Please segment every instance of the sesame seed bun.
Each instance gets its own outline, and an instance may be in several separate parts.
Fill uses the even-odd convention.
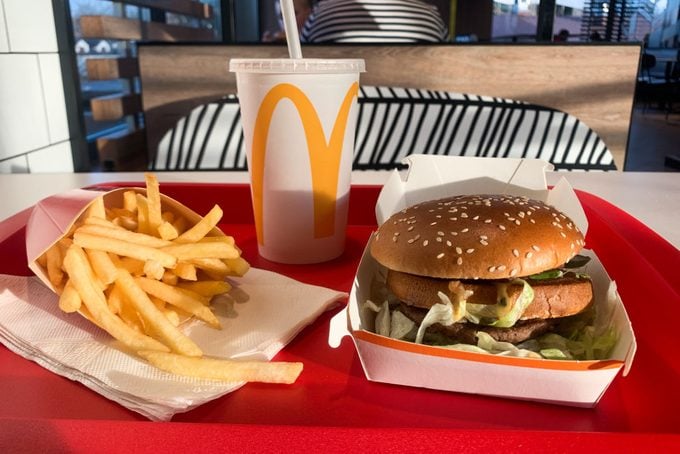
[[[463,195],[424,202],[407,208],[393,215],[379,227],[371,247],[371,254],[378,262],[389,269],[416,275],[452,279],[503,279],[527,276],[561,266],[575,256],[584,246],[583,235],[572,221],[562,212],[542,202],[517,196],[497,195]]]

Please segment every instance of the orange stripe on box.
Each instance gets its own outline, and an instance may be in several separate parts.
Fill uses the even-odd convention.
[[[572,371],[585,371],[620,368],[625,362],[617,360],[602,360],[580,361],[536,359],[502,356],[461,351],[403,341],[381,336],[377,334],[362,330],[356,330],[351,333],[355,338],[376,345],[406,352],[429,356],[433,356],[492,364],[541,369]]]

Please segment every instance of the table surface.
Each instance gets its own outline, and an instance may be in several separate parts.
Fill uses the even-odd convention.
[[[625,211],[646,225],[680,250],[680,177],[677,173],[645,172],[547,172],[547,182],[553,185],[563,176],[576,188],[596,195]],[[20,212],[25,212],[13,219],[17,229],[25,224],[29,208],[42,198],[67,190],[107,182],[143,182],[143,172],[129,173],[79,173],[57,174],[12,174],[0,175],[0,194],[5,194],[0,205],[0,221]],[[158,172],[157,176],[161,182],[217,183],[244,183],[248,181],[247,172]],[[384,184],[390,172],[385,171],[355,171],[352,176],[352,184]],[[12,226],[6,225],[0,235],[0,240],[12,233]]]
[[[118,419],[105,416],[74,419],[84,408],[104,409],[117,415],[124,411],[113,404],[102,403],[94,393],[78,392],[79,400],[57,409],[45,396],[63,392],[79,385],[55,377],[15,355],[8,354],[6,365],[23,379],[12,386],[20,386],[4,394],[9,408],[21,408],[16,417],[0,417],[0,452],[6,441],[10,447],[18,440],[33,439],[35,448],[53,450],[58,439],[65,451],[78,446],[84,449],[106,446],[151,447],[163,445],[172,453],[189,446],[187,439],[199,446],[222,449],[226,446],[281,447],[281,443],[299,447],[334,444],[352,439],[354,446],[372,446],[378,443],[386,450],[403,449],[404,429],[373,426],[367,422],[388,410],[404,418],[406,428],[414,413],[400,409],[404,404],[409,409],[415,405],[406,398],[410,389],[385,387],[384,395],[370,396],[380,403],[379,413],[368,412],[363,399],[356,401],[365,407],[355,414],[362,422],[361,427],[315,427],[303,425],[222,424],[217,421],[227,417],[219,406],[205,405],[193,416],[207,422],[199,423],[180,417],[170,425],[126,420],[127,414]],[[620,380],[597,410],[585,414],[572,410],[466,396],[453,396],[458,403],[469,402],[460,418],[461,430],[450,431],[433,427],[408,430],[408,441],[450,448],[452,441],[469,448],[528,447],[563,450],[565,446],[590,450],[613,446],[646,449],[653,440],[654,447],[677,450],[680,439],[672,422],[653,430],[645,422],[650,416],[649,394],[622,394],[621,385],[640,387],[654,376],[657,384],[672,382],[670,369],[677,361],[656,355],[659,345],[669,345],[675,334],[665,331],[656,334],[667,340],[662,343],[651,342],[647,336],[640,345],[638,365],[623,384]],[[548,184],[554,184],[564,175],[576,188],[596,195],[623,209],[656,231],[676,247],[680,248],[680,214],[674,207],[680,206],[680,180],[676,174],[613,173],[548,174]],[[0,190],[10,195],[0,205],[0,242],[8,225],[23,227],[31,206],[43,197],[69,189],[109,182],[143,182],[142,173],[108,173],[104,174],[76,174],[10,175],[0,176]],[[322,361],[318,366],[326,378],[325,387],[331,386],[334,392],[347,389],[356,393],[352,398],[362,397],[355,383],[366,385],[351,347],[345,344],[344,354],[355,359],[337,362],[353,367],[349,382],[343,368],[339,373]],[[636,234],[626,230],[617,241],[630,240],[608,256],[611,263],[619,263],[613,271],[634,273],[649,265],[632,244]],[[208,172],[157,173],[161,182],[218,183],[246,183],[246,173]],[[677,319],[677,297],[655,313],[633,307],[631,312],[641,335],[644,327],[655,326],[648,319]],[[623,285],[633,279],[622,279],[620,291],[636,300],[646,299],[656,290],[669,291],[658,278],[647,273],[647,282]],[[290,360],[301,352],[315,356],[321,342],[308,342],[323,338],[328,321],[327,317],[307,333],[307,343],[292,344],[285,353]],[[503,409],[530,407],[533,434],[529,442],[527,430],[507,430],[507,412],[497,412],[497,404]],[[237,418],[253,409],[238,406],[252,403],[247,396],[266,400],[267,394],[263,387],[254,387],[249,395],[245,389],[228,401]],[[26,397],[36,382],[26,369],[46,378],[52,384],[33,400],[19,407],[13,395]],[[387,179],[388,172],[361,172],[354,175],[354,185],[380,185]],[[610,216],[611,212],[593,205],[589,214],[619,226],[618,218]],[[474,421],[488,419],[492,413],[500,431],[479,430]],[[26,418],[32,408],[49,408],[53,417]],[[667,409],[678,407],[664,403],[676,401],[676,397],[663,395],[661,400],[657,391],[655,402]],[[637,407],[644,395],[648,408],[630,417],[628,410]],[[653,254],[655,258],[677,256],[667,252],[673,247],[664,244],[666,254]],[[599,241],[616,236],[607,231],[601,231]],[[639,432],[626,434],[626,424],[630,424]],[[431,417],[435,402],[425,401]],[[424,393],[431,399],[443,398],[437,393]],[[286,400],[282,399],[277,408],[286,408]],[[611,422],[601,415],[617,415]],[[528,416],[515,425],[521,429]],[[616,432],[605,430],[609,426],[618,428]],[[554,420],[554,414],[562,415],[559,421]],[[310,360],[310,370],[317,364]],[[310,354],[309,345],[315,346]]]

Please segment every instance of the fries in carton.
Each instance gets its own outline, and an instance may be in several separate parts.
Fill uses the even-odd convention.
[[[614,283],[609,277],[593,251],[582,251],[592,258],[587,268],[593,282],[595,303],[611,320],[618,337],[609,359],[588,361],[521,358],[453,350],[392,339],[373,333],[370,328],[371,321],[361,309],[369,297],[371,284],[381,268],[372,257],[367,246],[359,265],[347,308],[336,315],[331,322],[329,345],[338,346],[345,335],[352,336],[367,378],[373,381],[467,393],[488,395],[584,407],[594,407],[622,368],[624,377],[631,367],[636,348],[633,330]],[[548,191],[544,172],[551,167],[549,163],[538,160],[507,159],[412,155],[404,159],[409,168],[404,172],[395,171],[382,189],[376,208],[378,225],[395,212],[419,202],[458,194],[501,193],[525,196],[544,201],[566,213],[585,234],[587,227],[587,220],[575,193],[565,179]]]
[[[156,176],[146,174],[146,188],[122,188],[103,193],[90,190],[77,190],[45,199],[37,204],[27,224],[27,254],[30,268],[42,282],[59,295],[59,308],[66,313],[77,312],[107,332],[133,354],[170,373],[231,382],[261,381],[279,383],[293,383],[302,371],[302,364],[255,361],[236,361],[203,357],[202,349],[180,329],[181,323],[194,317],[215,329],[222,328],[210,305],[212,297],[228,292],[231,288],[226,276],[242,276],[250,269],[232,238],[224,234],[217,226],[223,213],[217,204],[203,217],[177,201],[161,194]]]

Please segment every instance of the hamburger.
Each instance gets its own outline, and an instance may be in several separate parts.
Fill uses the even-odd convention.
[[[371,256],[386,269],[383,305],[369,304],[378,314],[376,324],[380,334],[421,343],[456,346],[463,349],[492,352],[507,351],[511,354],[552,358],[586,358],[570,349],[583,335],[583,329],[593,318],[593,285],[583,268],[588,258],[578,254],[584,246],[584,236],[568,216],[541,201],[510,195],[461,195],[420,203],[394,214],[378,228],[370,247]]]

